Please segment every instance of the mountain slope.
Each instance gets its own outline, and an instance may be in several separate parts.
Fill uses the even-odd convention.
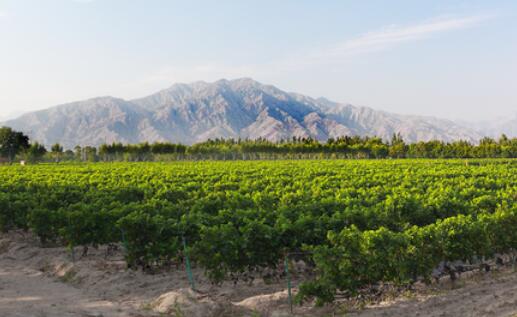
[[[62,105],[41,111],[30,113],[3,124],[29,134],[34,139],[48,145],[58,142],[70,148],[76,145],[96,145],[114,142],[130,143],[163,141],[178,142],[189,144],[215,138],[265,138],[276,141],[294,137],[310,137],[323,141],[329,138],[347,135],[371,135],[389,139],[393,133],[400,133],[408,141],[438,139],[447,141],[461,139],[475,141],[482,137],[478,133],[447,120],[426,117],[397,115],[368,108],[336,103],[323,98],[315,99],[299,94],[285,92],[273,86],[265,85],[248,78],[229,81],[223,79],[213,83],[197,82],[190,84],[177,84],[150,96],[130,101],[109,97],[103,97]]]
[[[511,137],[513,136],[517,136],[517,114],[513,117],[507,118],[501,118],[489,121],[485,121],[473,123],[462,123],[465,125],[483,135],[497,138],[504,134]]]

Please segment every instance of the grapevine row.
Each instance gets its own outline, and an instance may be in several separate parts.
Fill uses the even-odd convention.
[[[317,295],[321,302],[330,301],[338,291],[354,292],[365,285],[381,281],[406,282],[420,277],[427,278],[431,269],[444,260],[468,259],[473,256],[487,256],[496,252],[506,252],[517,246],[512,234],[517,196],[517,161],[509,160],[442,160],[328,161],[129,163],[16,166],[0,167],[0,230],[25,229],[35,233],[44,245],[93,246],[124,242],[128,265],[152,270],[173,267],[183,261],[182,239],[187,240],[193,262],[206,270],[208,276],[217,283],[232,274],[248,272],[278,265],[286,253],[308,250],[312,252],[317,278],[302,287],[301,296]]]

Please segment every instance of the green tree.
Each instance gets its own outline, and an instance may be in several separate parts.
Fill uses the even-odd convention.
[[[16,155],[20,153],[23,150],[29,148],[29,138],[21,132],[15,131],[8,127],[2,127],[0,130],[0,156],[8,159],[10,163],[12,163]]]
[[[34,163],[40,161],[47,152],[46,148],[42,145],[37,142],[33,143],[33,145],[32,143],[26,151],[26,157],[27,161]]]
[[[51,153],[53,157],[56,162],[59,162],[63,153],[63,148],[58,142],[51,147]]]
[[[83,161],[91,162],[95,162],[98,161],[97,153],[97,149],[95,147],[89,146],[85,146],[87,147],[82,148],[82,151]]]
[[[74,147],[74,154],[75,160],[80,161],[84,161],[83,156],[83,151],[81,146],[78,145]]]
[[[406,156],[406,145],[400,133],[395,134],[395,132],[392,137],[392,138],[389,150],[389,156],[393,158],[402,158]]]

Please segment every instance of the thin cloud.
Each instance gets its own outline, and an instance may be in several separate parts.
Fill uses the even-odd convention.
[[[460,29],[464,29],[478,25],[494,16],[483,15],[485,16],[473,16],[456,18],[448,17],[435,18],[421,23],[405,26],[391,25],[376,31],[366,33],[326,48],[319,48],[315,50],[295,55],[291,55],[268,63],[258,64],[232,65],[216,62],[201,63],[196,65],[171,66],[165,67],[142,79],[140,83],[151,86],[167,85],[173,82],[188,82],[200,79],[213,80],[221,78],[254,77],[267,78],[279,71],[297,71],[310,67],[334,64],[334,65],[358,55],[388,49],[407,42],[422,40],[438,34]]]
[[[406,26],[402,26],[392,25],[373,32],[369,32],[357,37],[328,48],[311,52],[303,56],[298,56],[294,58],[290,58],[284,65],[288,68],[296,68],[305,65],[334,62],[343,60],[355,55],[377,51],[384,50],[402,43],[424,39],[436,34],[460,29],[464,29],[475,26],[493,17],[486,15],[484,16],[475,16],[456,18],[436,18],[422,23]]]
[[[436,19],[432,21],[420,24],[404,27],[391,26],[376,32],[371,32],[357,38],[350,40],[335,48],[335,53],[339,55],[343,53],[352,53],[383,49],[390,45],[398,44],[398,43],[417,40],[425,38],[432,34],[471,27],[480,23],[487,19],[487,17],[476,16],[456,19]]]

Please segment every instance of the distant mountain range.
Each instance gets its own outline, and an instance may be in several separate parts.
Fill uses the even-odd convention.
[[[223,79],[213,83],[197,82],[190,84],[176,84],[155,94],[140,99],[126,100],[110,97],[102,97],[61,105],[44,110],[28,113],[2,124],[27,133],[31,138],[48,145],[58,142],[68,148],[114,142],[130,143],[166,141],[190,144],[216,138],[265,138],[273,141],[295,137],[311,137],[322,141],[345,135],[378,136],[388,140],[395,133],[399,133],[409,142],[434,139],[448,141],[461,139],[475,142],[485,135],[497,134],[504,130],[510,135],[517,135],[517,118],[505,124],[494,127],[487,125],[485,131],[476,126],[468,126],[447,120],[430,117],[401,115],[371,109],[333,102],[323,98],[315,99],[299,94],[285,92],[273,86],[265,85],[247,78],[228,81]]]
[[[517,137],[517,114],[513,117],[505,118],[500,118],[495,120],[476,122],[462,122],[459,123],[474,130],[484,136],[499,138],[503,133],[510,137]]]

